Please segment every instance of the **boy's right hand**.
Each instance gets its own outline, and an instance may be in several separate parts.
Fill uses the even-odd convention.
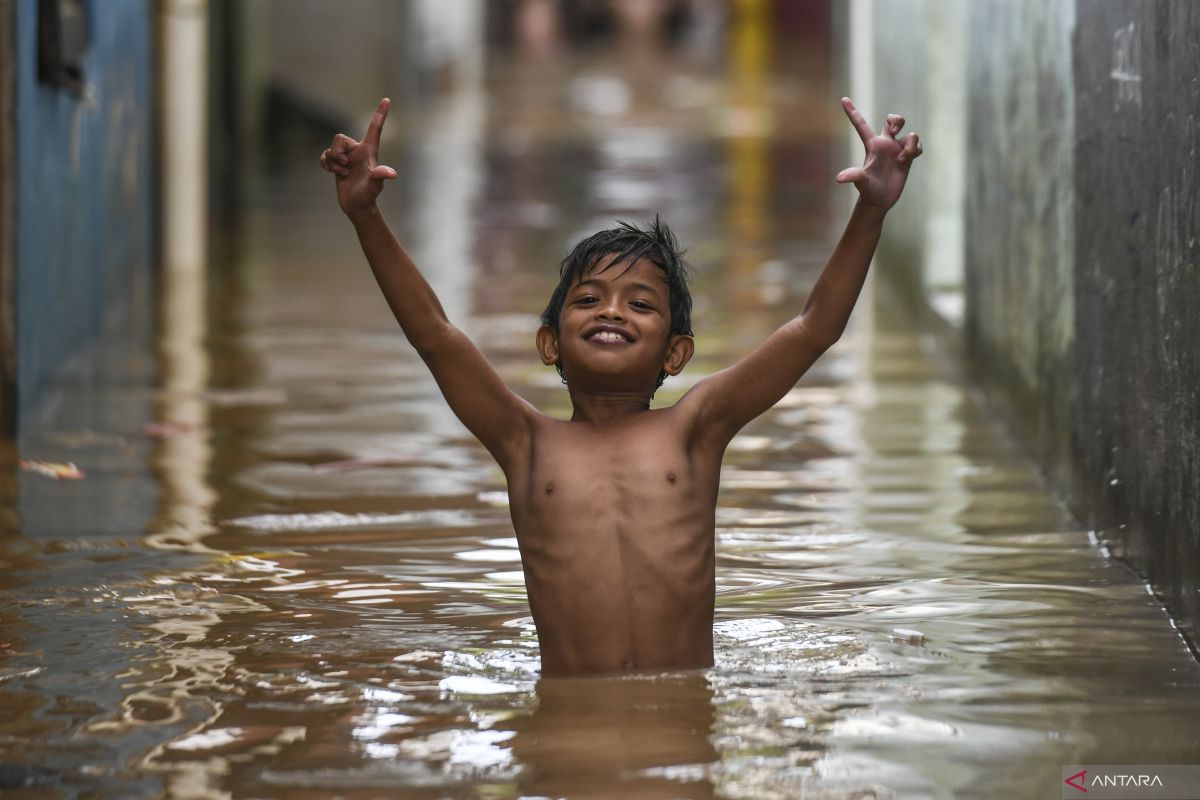
[[[384,181],[396,178],[397,172],[390,167],[378,164],[377,159],[381,132],[391,101],[385,97],[380,103],[361,142],[342,134],[335,135],[332,145],[321,154],[320,161],[322,168],[334,174],[339,204],[343,212],[350,217],[373,210],[377,196],[382,190]]]

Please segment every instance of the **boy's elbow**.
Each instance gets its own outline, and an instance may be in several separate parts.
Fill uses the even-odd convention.
[[[843,326],[819,339],[818,340],[818,346],[823,353],[833,347],[841,338],[845,331],[845,326]]]
[[[797,322],[800,329],[802,338],[809,343],[811,347],[819,352],[823,353],[832,347],[841,337],[845,329],[845,325],[839,326],[830,326],[814,325],[811,321],[801,318]]]
[[[405,331],[406,337],[410,343],[421,357],[426,361],[453,346],[454,337],[462,333],[448,321],[440,324],[427,327],[419,331]]]

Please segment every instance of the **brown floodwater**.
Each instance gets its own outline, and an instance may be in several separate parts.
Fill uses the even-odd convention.
[[[45,430],[21,443],[21,456],[77,461],[88,478],[66,483],[23,472],[8,488],[18,515],[0,539],[0,784],[6,797],[505,798],[1058,797],[1060,764],[1200,763],[1200,671],[1158,601],[1061,508],[1002,429],[977,404],[952,360],[873,284],[847,335],[792,392],[733,441],[725,460],[717,519],[716,665],[708,670],[543,681],[501,474],[455,419],[388,313],[312,151],[285,155],[250,186],[251,205],[204,291],[166,281],[157,357],[159,381],[84,387]],[[567,416],[566,392],[532,348],[536,319],[569,244],[617,218],[646,219],[659,211],[679,231],[695,265],[697,358],[655,401],[668,404],[697,379],[728,364],[798,310],[846,215],[851,189],[831,183],[845,159],[845,128],[820,55],[793,65],[807,80],[728,74],[702,61],[665,64],[666,54],[604,54],[559,64],[496,63],[485,90],[452,91],[390,121],[383,155],[403,176],[385,190],[386,212],[447,307],[519,393],[548,413]],[[175,423],[147,439],[143,422]]]

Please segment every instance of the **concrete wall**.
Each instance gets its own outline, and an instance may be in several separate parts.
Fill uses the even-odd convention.
[[[927,300],[934,311],[954,327],[962,324],[964,202],[966,162],[967,4],[956,0],[855,0],[850,5],[834,8],[862,20],[847,49],[853,61],[849,92],[877,129],[887,113],[904,113],[907,131],[914,131],[931,144],[909,182],[903,201],[893,210],[881,253],[890,270],[902,272],[904,285]],[[849,133],[854,156],[862,152],[856,135]],[[914,46],[896,47],[897,38]]]
[[[19,149],[15,165],[15,341],[17,417],[20,425],[35,421],[46,388],[70,358],[108,329],[125,324],[133,313],[148,331],[153,199],[152,166],[151,12],[147,0],[114,0],[86,5],[90,47],[84,63],[85,90],[81,96],[37,81],[37,0],[17,0],[14,12],[16,137]]]
[[[962,110],[968,122],[966,153],[965,256],[966,339],[977,366],[1000,387],[1016,407],[1034,455],[1059,486],[1068,484],[1072,460],[1070,413],[1075,386],[1072,353],[1075,316],[1073,287],[1074,251],[1073,166],[1075,127],[1071,53],[1075,10],[1072,3],[1037,0],[977,0],[969,5],[968,34],[967,106]]]
[[[1200,642],[1200,379],[1200,47],[1200,4],[1187,1],[1080,3],[1074,54],[1077,132],[1075,140],[1075,385],[1075,450],[1081,477],[1077,503],[1086,521],[1097,528],[1118,553],[1152,577],[1154,585],[1181,618],[1193,643]]]
[[[942,302],[938,289],[952,273],[954,237],[920,221],[946,214],[946,178],[958,169],[965,178],[961,206],[964,318],[960,338],[976,375],[1078,517],[1151,582],[1194,645],[1200,642],[1200,239],[1200,197],[1197,116],[1200,112],[1200,5],[1184,0],[1091,3],[1087,0],[973,0],[968,4],[927,0],[855,0],[870,7],[876,28],[867,41],[850,42],[856,57],[871,59],[872,120],[889,110],[904,110],[927,141],[927,153],[880,246],[880,272],[898,278],[930,307]],[[956,58],[946,47],[945,30],[964,30],[963,92],[945,91]]]

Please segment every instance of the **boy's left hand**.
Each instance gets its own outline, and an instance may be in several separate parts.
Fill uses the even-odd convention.
[[[384,98],[380,102],[361,143],[341,133],[334,136],[332,146],[324,151],[320,158],[320,167],[334,174],[339,204],[343,212],[351,218],[362,212],[368,212],[375,207],[376,198],[382,190],[384,181],[395,179],[398,173],[392,168],[378,163],[381,132],[390,107],[390,99]]]
[[[859,190],[861,202],[886,210],[896,203],[902,193],[912,161],[921,155],[923,149],[916,132],[896,139],[905,122],[902,116],[892,114],[887,116],[883,132],[877,135],[850,99],[844,97],[841,102],[844,110],[863,142],[866,152],[864,166],[844,169],[835,176],[839,183],[854,183]]]

